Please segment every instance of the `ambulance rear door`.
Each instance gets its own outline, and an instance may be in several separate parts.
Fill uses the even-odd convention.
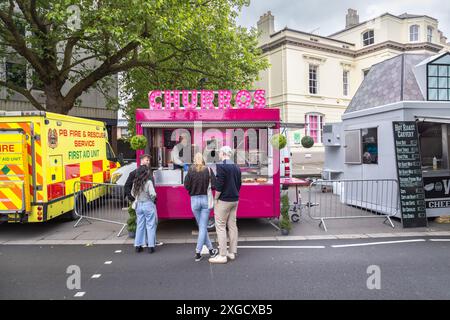
[[[25,213],[30,211],[31,207],[29,189],[29,180],[27,146],[27,139],[31,138],[21,129],[0,129],[0,221],[8,221],[8,216],[13,215],[13,219],[17,221]]]

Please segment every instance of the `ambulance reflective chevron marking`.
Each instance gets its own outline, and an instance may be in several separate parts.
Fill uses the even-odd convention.
[[[42,222],[71,211],[73,207],[74,184],[78,181],[95,182],[101,183],[109,181],[111,174],[117,167],[113,153],[107,141],[106,129],[104,123],[90,120],[44,112],[37,111],[33,112],[0,112],[0,221],[19,222]],[[95,199],[87,199],[88,202]]]

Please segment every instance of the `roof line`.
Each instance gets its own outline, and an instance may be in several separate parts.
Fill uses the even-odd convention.
[[[428,62],[428,64],[431,63],[435,62],[436,60],[440,59],[445,56],[448,55],[450,55],[450,51],[445,51],[447,52],[444,52],[437,57],[434,59]]]
[[[272,37],[273,37],[285,31],[289,31],[302,34],[316,37],[324,39],[349,45],[356,46],[354,45],[356,44],[347,42],[340,40],[334,39],[324,36],[322,36],[297,30],[286,27],[285,28],[274,33],[269,36]]]
[[[437,19],[426,15],[421,15],[414,17],[400,17],[395,15],[388,12],[374,18],[366,20],[353,26],[349,27],[334,33],[328,36],[329,37],[331,37],[357,27],[362,25],[372,20],[386,16],[391,16],[401,20],[407,19],[411,19],[425,17],[429,18],[433,20],[438,21]]]

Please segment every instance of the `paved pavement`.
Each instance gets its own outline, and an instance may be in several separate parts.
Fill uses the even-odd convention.
[[[288,236],[282,236],[279,230],[275,229],[267,219],[244,219],[238,220],[239,236],[239,241],[281,241],[304,240],[337,239],[374,238],[420,236],[450,236],[450,224],[439,224],[430,220],[428,228],[403,229],[399,220],[393,219],[395,229],[383,223],[383,219],[332,220],[327,222],[328,233],[318,226],[318,222],[304,215],[298,223],[293,223],[293,228]],[[74,228],[74,222],[67,222],[55,220],[42,224],[0,224],[0,244],[22,245],[37,244],[35,245],[80,244],[94,243],[99,244],[117,244],[132,243],[132,239],[129,239],[126,230],[120,238],[117,234],[122,226],[95,221],[91,224],[83,223],[78,227]],[[164,220],[159,223],[157,234],[158,239],[167,243],[195,243],[197,234],[194,220]],[[215,238],[214,231],[210,237]]]
[[[272,242],[240,242],[238,259],[225,265],[210,265],[206,260],[193,262],[193,246],[189,244],[172,244],[159,247],[154,254],[135,253],[131,245],[53,246],[20,246],[0,245],[0,299],[189,299],[230,299],[235,300],[260,299],[450,299],[450,275],[449,271],[450,251],[450,237],[400,238],[371,239],[294,241],[287,243]],[[75,284],[74,278],[68,278],[76,273],[66,273],[70,265],[78,266],[81,273],[80,287],[69,290],[66,283]]]

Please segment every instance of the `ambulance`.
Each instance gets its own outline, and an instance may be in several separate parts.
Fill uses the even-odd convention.
[[[75,186],[83,188],[83,181],[88,188],[94,185],[89,183],[109,183],[113,172],[120,166],[109,144],[105,124],[98,121],[39,111],[26,111],[10,112],[0,111],[0,222],[19,223],[27,223],[44,222],[65,214],[72,218],[76,218],[73,212]],[[96,199],[84,199],[87,203]]]

